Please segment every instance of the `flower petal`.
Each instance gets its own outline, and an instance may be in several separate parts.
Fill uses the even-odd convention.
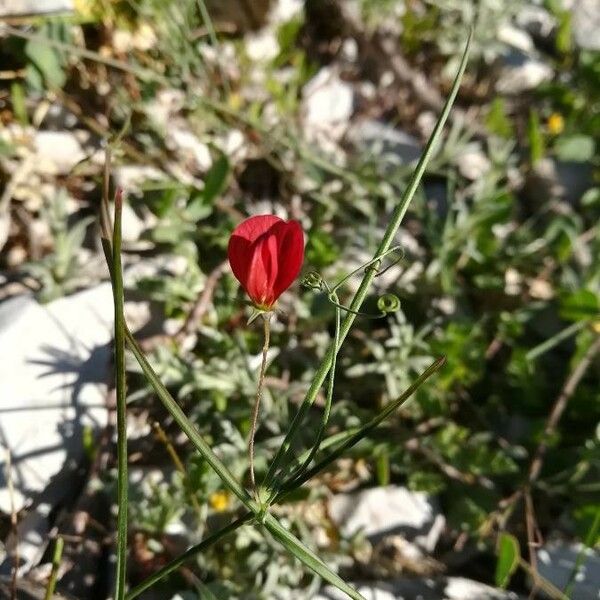
[[[299,274],[304,258],[304,237],[302,229],[300,225],[297,221],[289,221],[276,226],[280,229],[278,237],[278,247],[279,267],[273,290],[276,299],[286,290],[287,290]]]
[[[247,219],[235,228],[229,241],[228,250],[228,257],[233,272],[235,276],[245,289],[250,271],[250,267],[253,257],[252,244],[271,227],[276,223],[282,221],[280,218],[273,215],[258,215]]]

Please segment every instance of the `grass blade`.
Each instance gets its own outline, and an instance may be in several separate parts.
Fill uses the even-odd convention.
[[[260,508],[234,476],[216,455],[201,435],[195,426],[188,418],[162,383],[143,353],[130,331],[126,327],[125,332],[126,341],[148,380],[164,406],[174,419],[195,447],[211,467],[219,476],[228,489],[251,511],[256,514],[260,514]]]
[[[123,600],[125,596],[127,549],[128,484],[127,464],[126,405],[125,358],[124,353],[125,342],[123,309],[124,299],[121,257],[121,236],[122,190],[117,190],[115,197],[115,214],[113,234],[112,273],[112,279],[115,319],[115,365],[117,421],[118,505],[117,528],[117,556],[115,596],[116,600]]]
[[[354,600],[365,600],[365,598],[336,574],[331,571],[320,558],[305,546],[290,532],[286,529],[271,515],[267,513],[264,525],[271,535],[291,553],[325,581],[329,583],[345,593]]]

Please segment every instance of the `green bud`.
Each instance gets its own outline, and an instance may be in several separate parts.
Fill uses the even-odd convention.
[[[321,290],[323,287],[323,280],[321,276],[317,271],[311,271],[302,278],[301,283],[302,286],[311,289]]]

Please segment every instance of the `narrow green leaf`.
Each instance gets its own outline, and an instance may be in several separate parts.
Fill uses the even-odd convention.
[[[595,154],[596,148],[594,139],[590,136],[581,134],[576,135],[562,136],[555,141],[554,150],[558,158],[563,161],[580,162],[586,162],[592,160]]]
[[[274,538],[278,540],[285,548],[324,580],[345,593],[354,600],[364,600],[366,599],[336,574],[331,571],[314,553],[305,546],[292,534],[286,529],[271,515],[267,514],[264,525]]]
[[[253,517],[253,513],[249,512],[244,515],[225,527],[206,538],[201,542],[193,546],[142,582],[128,592],[126,596],[126,600],[132,600],[148,589],[163,578],[179,568],[189,560],[204,551],[212,545],[225,537],[245,524],[249,523]]]
[[[167,410],[203,457],[218,475],[231,492],[251,511],[256,514],[260,513],[260,508],[229,470],[216,455],[193,424],[187,417],[162,383],[145,357],[141,349],[129,330],[125,329],[125,336],[127,343],[152,387]]]
[[[58,572],[62,558],[62,555],[64,546],[64,542],[63,538],[59,536],[56,540],[53,554],[51,571],[46,588],[44,600],[52,600],[54,593],[57,580]]]
[[[587,326],[589,321],[585,320],[580,320],[563,329],[540,344],[530,350],[526,353],[525,358],[528,361],[532,361],[538,358],[565,340],[579,332],[582,329]]]
[[[319,471],[325,468],[345,451],[360,441],[372,428],[377,426],[395,410],[399,408],[425,381],[431,375],[444,364],[444,359],[439,359],[424,372],[405,393],[395,401],[387,405],[378,415],[362,428],[338,433],[326,438],[321,445],[322,450],[338,444],[336,450],[327,455],[308,473],[299,478],[292,477],[283,484],[282,490],[273,501],[277,503],[281,501]],[[191,547],[183,554],[173,560],[129,592],[125,599],[131,600],[189,560],[222,538],[253,519],[253,513],[248,512],[232,523],[195,546]],[[311,452],[307,451],[297,459],[297,463],[302,464]]]
[[[11,85],[11,103],[16,120],[23,126],[27,126],[29,123],[27,111],[25,94],[22,83],[14,82]]]
[[[66,74],[63,69],[60,58],[57,51],[48,47],[45,43],[31,40],[25,45],[25,54],[35,68],[41,75],[47,85],[51,88],[62,88],[66,81]]]
[[[123,600],[125,596],[127,549],[128,486],[128,474],[126,418],[126,392],[124,342],[124,298],[121,253],[122,192],[118,189],[115,195],[115,214],[113,234],[112,271],[112,280],[115,320],[115,363],[117,422],[118,504],[117,529],[117,558],[115,590],[115,600]]]
[[[222,193],[226,185],[230,169],[229,161],[225,155],[221,155],[212,166],[205,177],[204,184],[203,196],[206,203],[212,203],[217,196]]]
[[[375,263],[374,268],[366,269],[362,280],[349,307],[352,312],[348,312],[342,324],[337,348],[332,343],[319,367],[300,407],[294,417],[282,444],[270,466],[263,485],[267,487],[271,486],[282,461],[287,457],[292,444],[308,411],[314,402],[322,385],[331,367],[335,355],[343,343],[368,293],[377,271]],[[387,229],[374,257],[385,255],[390,249],[410,203],[415,194],[439,140],[458,92],[466,66],[473,33],[471,28],[452,88],[430,138],[405,190],[400,201],[391,215]]]
[[[376,460],[376,467],[377,479],[378,485],[383,487],[389,485],[390,479],[390,466],[389,455],[388,450],[384,448],[377,453]]]
[[[280,500],[285,494],[301,485],[323,470],[340,457],[349,449],[358,443],[368,435],[395,411],[408,401],[411,396],[424,384],[427,379],[443,366],[446,358],[442,357],[438,359],[420,375],[410,387],[398,398],[392,402],[388,403],[378,414],[367,423],[346,439],[337,447],[323,457],[320,461],[298,478],[283,484],[281,490],[276,498],[276,501]]]
[[[545,144],[538,114],[533,110],[531,110],[529,115],[528,124],[528,138],[529,142],[531,163],[534,165],[544,157],[545,151]]]
[[[496,566],[495,581],[497,586],[504,588],[508,585],[513,574],[519,566],[520,552],[520,547],[516,538],[510,534],[506,533],[501,533],[499,537],[497,550],[498,558]]]

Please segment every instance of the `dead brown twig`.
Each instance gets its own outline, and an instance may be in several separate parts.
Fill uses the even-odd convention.
[[[537,561],[535,549],[541,543],[542,537],[537,527],[531,489],[540,476],[548,446],[548,441],[554,433],[567,407],[568,403],[591,365],[594,359],[600,352],[600,335],[593,342],[567,378],[560,392],[553,405],[546,422],[542,439],[535,451],[529,467],[527,480],[525,484],[502,502],[499,507],[505,517],[501,520],[505,523],[519,501],[524,499],[524,513],[529,555],[528,571],[533,578],[535,586],[544,588],[542,580],[537,573]],[[565,597],[560,594],[554,597]],[[495,518],[499,517],[496,513]]]
[[[538,478],[542,468],[545,455],[548,448],[548,440],[553,434],[570,400],[597,354],[600,352],[600,335],[590,346],[585,354],[570,374],[554,404],[547,420],[542,439],[535,453],[530,465],[528,480],[529,485],[535,482]]]

